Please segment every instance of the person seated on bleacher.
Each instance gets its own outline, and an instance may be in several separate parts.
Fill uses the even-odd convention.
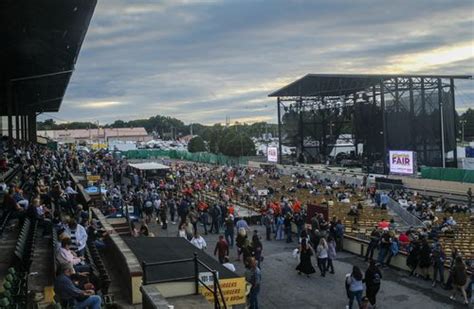
[[[25,212],[25,209],[18,204],[18,203],[14,198],[13,196],[15,191],[14,187],[10,187],[8,191],[4,196],[3,204],[3,208],[7,211],[13,211],[12,218],[17,217],[21,214]]]
[[[0,158],[0,172],[4,173],[4,172],[8,171],[8,160],[6,156],[5,155],[1,155]]]
[[[456,226],[457,224],[457,223],[453,218],[451,215],[446,221],[446,224],[450,226]]]
[[[359,216],[359,209],[358,211],[357,206],[353,205],[350,207],[350,211],[348,212],[348,216],[357,216],[355,217]]]
[[[72,250],[75,251],[78,256],[82,256],[84,255],[84,251],[86,246],[88,237],[87,233],[85,229],[82,225],[78,224],[76,220],[74,219],[70,219],[67,226],[65,230],[65,232],[69,235],[72,242],[71,247]]]
[[[56,255],[56,260],[61,264],[71,264],[76,272],[81,273],[87,273],[91,271],[90,266],[84,263],[84,257],[78,257],[75,252],[71,250],[71,245],[72,243],[70,238],[63,238],[61,241],[61,245]]]
[[[23,195],[23,189],[22,191],[19,187],[15,188],[15,189],[13,197],[18,204],[25,210],[27,210],[29,206],[29,202]]]
[[[104,229],[99,226],[99,222],[96,220],[92,220],[92,223],[90,223],[86,219],[85,223],[85,227],[88,234],[88,239],[90,242],[94,242],[95,246],[99,249],[105,248],[105,244],[104,239],[108,234],[108,232]]]
[[[390,223],[385,220],[383,217],[380,222],[378,224],[378,228],[384,231],[388,231]]]
[[[54,290],[57,297],[60,303],[65,306],[71,305],[75,308],[81,308],[100,309],[102,304],[102,300],[99,296],[95,295],[94,290],[84,290],[77,287],[73,281],[71,277],[74,273],[74,269],[68,264],[62,264],[61,267],[61,274],[56,277],[55,281]]]

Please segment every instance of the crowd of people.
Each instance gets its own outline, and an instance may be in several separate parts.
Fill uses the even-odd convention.
[[[59,242],[56,247],[55,257],[57,268],[55,283],[56,302],[78,308],[89,308],[96,309],[101,308],[102,303],[100,283],[95,277],[84,257],[84,251],[88,241],[93,241],[99,248],[105,245],[102,239],[108,234],[99,225],[97,221],[91,220],[89,214],[76,200],[77,193],[72,187],[67,171],[74,153],[49,150],[48,148],[29,143],[18,143],[2,138],[1,153],[2,158],[8,158],[9,162],[14,162],[14,166],[19,166],[21,170],[21,176],[18,182],[1,185],[5,191],[3,195],[2,215],[9,213],[11,221],[17,220],[20,226],[26,217],[36,221],[44,237],[51,237],[53,232],[59,236]]]
[[[213,253],[223,266],[235,272],[235,267],[230,260],[230,251],[235,249],[236,257],[245,264],[247,281],[252,285],[250,297],[251,308],[257,308],[264,254],[264,241],[299,242],[295,255],[299,260],[297,272],[309,276],[317,271],[311,262],[313,255],[321,277],[335,273],[334,261],[342,247],[345,228],[341,220],[335,217],[330,220],[318,213],[309,219],[304,203],[291,194],[300,190],[308,191],[311,195],[334,196],[338,201],[348,204],[349,215],[357,217],[363,206],[359,203],[351,204],[351,197],[362,192],[380,208],[385,208],[388,196],[406,198],[403,192],[393,192],[388,195],[376,193],[373,188],[363,188],[306,174],[293,174],[290,186],[276,186],[264,182],[265,194],[259,194],[263,184],[257,184],[257,179],[279,180],[280,174],[275,170],[254,169],[245,167],[212,166],[174,161],[168,174],[150,180],[127,171],[127,161],[114,158],[105,152],[92,153],[48,150],[34,145],[12,147],[2,142],[3,157],[25,167],[21,186],[10,186],[5,194],[4,206],[15,213],[18,218],[28,215],[33,216],[45,227],[52,226],[60,241],[56,255],[61,271],[58,275],[57,294],[63,300],[79,303],[94,302],[93,306],[101,300],[93,295],[98,292],[98,285],[83,257],[83,251],[88,241],[92,241],[99,247],[106,246],[102,240],[107,234],[77,201],[77,194],[68,178],[66,168],[76,173],[100,175],[101,179],[96,185],[106,189],[106,202],[102,210],[109,216],[133,206],[137,221],[133,223],[132,236],[156,237],[148,226],[154,221],[165,231],[169,224],[178,226],[177,236],[185,238],[199,250],[205,250],[208,246],[205,236],[211,233],[220,235]],[[432,218],[430,228],[412,229],[401,232],[394,221],[383,220],[371,231],[369,247],[365,258],[370,263],[365,275],[356,267],[345,279],[350,308],[356,299],[361,309],[376,305],[376,298],[382,276],[381,268],[389,266],[392,258],[401,250],[408,253],[407,264],[414,274],[433,281],[433,287],[439,279],[444,287],[462,291],[465,303],[472,286],[472,280],[468,283],[466,265],[458,251],[454,250],[451,257],[446,257],[438,238],[440,232],[447,233],[457,224],[452,217],[447,216],[438,225]],[[239,203],[250,204],[258,214],[257,222],[265,227],[265,235],[260,235],[239,212]],[[410,206],[423,216],[432,211],[433,205]],[[444,278],[445,261],[450,261],[451,269],[449,278]],[[427,272],[431,266],[433,270],[432,276]],[[217,198],[208,200],[210,193]],[[374,257],[376,248],[379,254]]]

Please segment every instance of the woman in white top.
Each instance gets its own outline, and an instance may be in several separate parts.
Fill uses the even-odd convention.
[[[325,277],[327,260],[328,258],[328,245],[325,239],[321,237],[321,239],[318,246],[317,245],[316,254],[318,267],[321,273],[321,276]]]
[[[184,222],[180,227],[178,231],[178,237],[180,237],[184,238],[188,240],[187,234]]]
[[[196,232],[194,236],[191,240],[190,242],[196,247],[201,250],[204,250],[207,246],[206,242],[202,236],[197,232]]]

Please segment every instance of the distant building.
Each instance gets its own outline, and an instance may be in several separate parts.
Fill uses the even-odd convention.
[[[190,142],[190,140],[194,137],[198,135],[186,135],[184,136],[179,138],[179,141],[186,143],[186,144]]]
[[[76,144],[83,143],[90,144],[95,143],[106,144],[112,141],[123,141],[146,142],[152,139],[143,127],[139,127],[135,128],[110,128],[88,129],[58,130],[38,130],[37,135],[49,138],[55,141],[63,143],[72,143]]]

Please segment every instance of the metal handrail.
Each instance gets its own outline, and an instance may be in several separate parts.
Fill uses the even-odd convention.
[[[198,259],[198,255],[195,251],[193,259],[192,258],[164,261],[147,263],[146,261],[142,261],[143,279],[143,285],[181,281],[194,279],[195,283],[195,295],[199,294],[199,283],[212,293],[214,297],[214,308],[217,309],[221,308],[221,304],[219,300],[219,295],[222,302],[222,308],[227,309],[227,306],[225,300],[219,281],[217,277],[217,271],[211,268],[205,263]],[[177,278],[161,280],[148,280],[146,268],[155,266],[176,264],[183,263],[187,263],[189,262],[194,262],[194,275],[190,276]],[[206,285],[199,277],[199,265],[205,269],[211,272],[213,276],[213,289]]]

